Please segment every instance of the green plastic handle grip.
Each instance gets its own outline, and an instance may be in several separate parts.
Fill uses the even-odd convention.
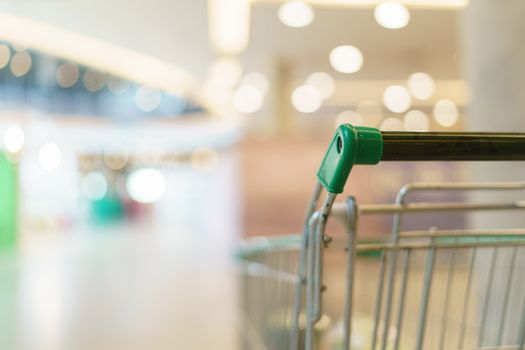
[[[378,129],[366,127],[355,127],[349,124],[342,124],[337,130],[325,155],[317,174],[318,180],[326,189],[329,193],[342,193],[348,177],[354,164],[377,164],[381,159],[383,148],[382,134]]]

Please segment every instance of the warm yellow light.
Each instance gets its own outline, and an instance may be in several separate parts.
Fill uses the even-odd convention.
[[[215,149],[207,147],[198,147],[193,153],[191,157],[191,163],[194,168],[201,171],[207,172],[211,172],[216,169],[219,163],[219,155]]]
[[[8,46],[4,44],[0,44],[0,69],[1,69],[6,66],[9,62],[10,58],[10,50]]]
[[[349,110],[348,111],[344,111],[338,114],[335,121],[335,126],[337,127],[342,124],[350,124],[354,126],[360,126],[364,125],[364,122],[362,117],[353,111]]]
[[[333,49],[330,53],[329,59],[332,66],[336,71],[343,73],[352,73],[356,72],[360,70],[363,64],[363,56],[360,50],[353,46],[347,45],[343,45]]]
[[[450,100],[444,99],[437,101],[433,109],[433,115],[436,122],[440,125],[444,127],[450,127],[454,125],[458,121],[459,115],[458,107],[454,102]]]
[[[212,47],[219,53],[233,55],[241,53],[246,48],[249,38],[250,16],[250,4],[249,0],[208,0],[208,8],[209,22],[208,26],[210,39]]]
[[[112,142],[104,148],[103,159],[106,165],[110,168],[115,170],[119,170],[123,168],[127,164],[129,156],[129,152],[127,147],[125,144],[117,142]]]
[[[20,77],[28,73],[31,68],[32,64],[32,60],[30,54],[26,51],[21,51],[23,52],[18,52],[12,57],[10,67],[11,72],[15,77]]]
[[[385,1],[376,6],[374,12],[374,16],[377,22],[383,27],[389,29],[397,29],[405,27],[408,23],[410,19],[410,13],[406,7],[402,4],[396,1]]]
[[[399,131],[404,130],[404,126],[402,121],[398,119],[393,117],[388,117],[390,118],[387,118],[381,123],[380,130],[385,131]]]
[[[318,90],[313,87],[309,85],[303,85],[298,87],[293,91],[292,98],[292,105],[299,111],[303,113],[312,113],[316,111],[321,107],[322,103],[322,98]]]
[[[251,72],[249,73],[248,73],[243,77],[241,81],[241,85],[250,85],[254,86],[260,90],[263,94],[266,94],[269,88],[269,82],[265,75],[261,73],[255,72]]]
[[[410,107],[412,102],[411,97],[408,91],[404,86],[398,85],[391,85],[385,89],[383,96],[383,102],[386,108],[395,113],[402,113],[407,111]]]
[[[207,83],[215,86],[219,88],[223,88],[230,89],[237,85],[241,78],[243,69],[241,64],[238,59],[230,58],[220,58],[212,63],[209,69],[207,79]]]
[[[110,91],[111,92],[116,95],[120,95],[124,93],[129,89],[130,85],[130,83],[121,79],[117,77],[111,76],[109,76],[107,80],[107,86]]]
[[[364,125],[369,126],[377,127],[380,121],[383,117],[383,112],[382,107],[379,103],[374,100],[363,100],[357,105],[356,110],[357,114],[362,117],[364,121]]]
[[[416,98],[416,99],[425,100],[429,98],[433,95],[435,88],[435,84],[433,79],[430,75],[426,73],[418,72],[419,73],[414,73],[409,76],[407,84],[412,96]]]
[[[242,85],[236,89],[233,95],[233,105],[235,109],[242,113],[248,114],[253,113],[259,110],[262,106],[264,102],[264,96],[263,92],[256,87],[251,85]]]
[[[404,117],[403,122],[405,130],[414,131],[429,131],[429,119],[427,115],[421,111],[417,110],[410,110]]]
[[[95,92],[99,91],[103,89],[106,83],[107,77],[107,75],[92,69],[89,69],[84,73],[83,78],[83,82],[84,86],[87,90],[91,92]]]
[[[66,88],[73,86],[78,81],[79,77],[79,68],[75,63],[71,62],[63,62],[58,68],[56,74],[56,79],[59,86]]]
[[[330,97],[334,94],[335,90],[335,82],[332,76],[327,73],[323,72],[317,72],[312,74],[308,77],[306,81],[307,85],[311,85],[318,90],[322,98],[325,99]]]
[[[315,15],[312,7],[308,4],[302,1],[289,1],[280,6],[278,12],[278,16],[282,23],[288,26],[297,28],[306,26],[312,23],[314,19]]]
[[[470,0],[397,0],[401,3],[408,7],[427,9],[460,9],[466,7]],[[308,0],[309,4],[318,7],[334,7],[367,8],[374,7],[383,2],[385,0]],[[265,3],[279,1],[277,0],[252,0],[253,3]]]

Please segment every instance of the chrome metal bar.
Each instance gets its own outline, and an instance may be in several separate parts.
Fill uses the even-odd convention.
[[[455,244],[447,243],[421,243],[417,242],[411,243],[401,243],[394,245],[388,243],[380,244],[360,244],[356,245],[356,250],[359,252],[385,251],[411,249],[415,250],[428,249],[450,249],[455,248],[459,249],[472,248],[504,247],[515,246],[525,246],[525,240],[499,240],[501,241],[479,242],[468,242]]]
[[[404,231],[400,232],[400,237],[405,238],[414,238],[437,237],[445,237],[449,238],[458,237],[468,237],[491,236],[515,236],[525,238],[525,230],[521,229],[501,229],[499,230],[492,229],[488,230],[422,230]]]
[[[394,350],[398,350],[402,331],[402,327],[404,312],[405,299],[406,293],[406,289],[408,282],[410,263],[411,251],[409,248],[406,252],[403,264],[403,276],[400,293],[399,300],[399,306],[398,315],[397,319],[396,326],[397,331],[394,343]]]
[[[454,248],[451,253],[452,255],[449,262],[447,279],[446,286],[445,295],[443,305],[443,313],[441,327],[441,332],[439,342],[439,348],[440,350],[444,349],[445,342],[447,329],[448,317],[449,302],[451,291],[451,289],[454,277],[454,272],[456,256],[456,251]]]
[[[338,194],[328,192],[326,197],[319,211],[320,212],[319,219],[317,223],[316,234],[316,239],[318,240],[318,244],[316,244],[315,267],[314,276],[315,285],[314,296],[315,303],[314,312],[314,317],[316,322],[322,316],[322,307],[323,277],[322,279],[323,271],[323,249],[325,241],[325,230],[329,214],[332,206]]]
[[[376,349],[379,325],[380,315],[381,317],[384,283],[385,276],[386,268],[385,270],[386,264],[386,255],[383,250],[381,256],[380,267],[378,285],[375,305],[374,312],[374,322],[371,340],[371,350],[375,350]],[[356,244],[356,251],[358,250]]]
[[[424,278],[420,309],[418,325],[417,333],[416,338],[416,349],[419,350],[423,349],[425,330],[426,330],[427,314],[429,300],[433,273],[435,261],[435,255],[436,251],[435,248],[430,248],[427,254],[427,261],[426,259]]]
[[[306,350],[312,350],[314,341],[314,325],[320,318],[322,314],[322,285],[323,257],[324,233],[330,210],[338,194],[328,192],[326,197],[319,211],[313,213],[309,222],[309,229],[307,265],[307,322],[305,336],[305,346]]]
[[[243,261],[243,273],[248,276],[259,277],[263,277],[289,283],[294,284],[298,283],[298,277],[294,274],[270,267],[266,264],[255,262]]]
[[[315,245],[317,240],[316,233],[317,222],[319,219],[319,212],[314,212],[309,220],[308,239],[309,244],[308,244],[306,264],[307,269],[306,290],[306,316],[305,339],[305,350],[313,350],[314,325],[315,321],[314,317],[315,291],[314,293],[315,286],[315,282],[313,278],[315,269],[315,259],[316,249]]]
[[[490,302],[494,277],[495,267],[497,263],[498,257],[498,248],[494,248],[492,252],[491,261],[488,278],[483,306],[479,332],[478,339],[478,347],[482,347],[483,343],[485,332],[487,316]]]
[[[517,202],[497,203],[479,203],[467,204],[450,202],[452,203],[412,203],[404,205],[390,204],[382,204],[376,205],[372,204],[366,205],[360,205],[359,210],[360,214],[364,215],[373,214],[393,214],[401,212],[407,213],[428,212],[464,211],[483,211],[500,210],[525,209],[525,201],[515,201]]]
[[[472,249],[471,257],[469,263],[469,269],[467,277],[467,283],[465,289],[464,299],[463,302],[462,319],[460,325],[460,329],[458,339],[458,344],[457,349],[463,349],[465,335],[467,323],[469,302],[473,279],[474,266],[476,261],[477,248]]]
[[[401,191],[429,191],[429,192],[442,190],[455,191],[474,191],[478,190],[487,191],[495,191],[516,190],[525,189],[525,182],[507,182],[503,183],[491,182],[479,182],[477,183],[418,183],[408,184],[403,187]],[[387,214],[395,211],[397,206],[394,204],[385,204],[381,205],[360,205],[358,209],[364,213],[362,214],[372,213],[380,214],[382,213]],[[338,217],[346,215],[346,209],[344,203],[342,202],[334,205],[333,212],[337,218]],[[403,208],[397,208],[401,210]]]
[[[518,339],[517,344],[518,342],[518,349],[522,350],[524,348],[525,342],[525,297],[522,303],[522,308],[519,332]]]
[[[509,264],[509,268],[505,290],[505,294],[503,302],[503,309],[500,321],[500,324],[498,332],[496,344],[501,344],[503,336],[503,331],[505,328],[506,319],[508,308],[509,300],[513,278],[516,262],[518,247],[513,247],[511,256]]]
[[[495,191],[506,190],[514,190],[525,189],[525,181],[519,181],[517,182],[474,182],[438,183],[427,183],[423,182],[417,183],[413,183],[405,185],[402,190],[407,191],[438,191],[447,190],[454,191],[458,190],[460,191],[483,190]]]
[[[302,305],[303,291],[303,287],[306,282],[306,254],[308,247],[309,221],[316,209],[321,193],[323,187],[320,183],[316,183],[313,193],[308,205],[304,221],[301,248],[299,252],[299,258],[298,271],[297,273],[299,280],[296,287],[292,315],[292,322],[290,336],[290,350],[296,350],[299,346],[299,319]]]
[[[392,302],[395,285],[395,275],[397,267],[397,250],[393,250],[389,252],[388,262],[389,260],[387,288],[385,306],[384,329],[381,350],[386,350],[388,339],[388,334],[390,326],[390,321],[392,306]],[[391,244],[397,244],[399,240],[399,234],[402,223],[402,212],[394,214],[391,238]],[[405,198],[411,190],[405,186],[401,189],[396,197],[396,204],[402,206],[405,204]]]
[[[344,309],[344,335],[343,350],[351,350],[352,324],[353,292],[354,290],[355,254],[356,234],[358,216],[357,218],[357,205],[354,197],[350,197],[346,200],[348,211],[348,223],[346,224],[347,242],[347,256],[346,279],[346,288],[345,293],[346,293]]]

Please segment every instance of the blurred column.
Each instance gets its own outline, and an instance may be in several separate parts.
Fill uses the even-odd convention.
[[[464,13],[463,45],[466,76],[471,88],[471,101],[468,114],[467,129],[474,131],[500,131],[525,132],[525,1],[472,0]],[[521,162],[485,162],[471,165],[473,179],[481,181],[518,181],[525,180],[525,164]],[[510,226],[520,223],[525,227],[525,219],[520,216],[509,222]],[[490,220],[479,219],[481,224],[490,224]]]
[[[472,89],[472,99],[469,114],[470,118],[468,125],[471,130],[494,131],[525,131],[525,1],[509,0],[504,1],[496,0],[476,0],[470,2],[465,14],[465,36],[464,44],[466,63],[466,73]],[[521,174],[517,174],[520,179],[524,178]]]
[[[472,97],[468,115],[468,130],[485,131],[502,131],[525,132],[525,1],[517,0],[471,0],[464,17],[463,45],[465,61],[466,75],[471,87]],[[496,334],[502,321],[501,314],[505,292],[505,285],[510,262],[511,248],[499,250],[493,287],[489,296],[491,303],[488,313],[488,321],[484,330],[483,346],[492,345],[496,342]],[[525,164],[521,162],[512,162],[494,163],[471,164],[473,180],[484,181],[516,181],[525,180]],[[477,214],[472,216],[471,221],[475,227],[484,228],[525,227],[525,216],[521,213],[498,215]],[[509,312],[505,323],[504,342],[515,343],[517,338],[517,330],[521,315],[522,293],[518,296],[511,296],[509,303]],[[493,251],[480,251],[478,266],[478,273],[481,280],[486,278]],[[481,196],[476,195],[476,199],[490,200],[519,199],[524,193],[513,192],[500,195]],[[477,312],[481,312],[481,302],[487,297],[485,284],[480,282],[477,291],[478,308]],[[516,273],[513,277],[513,289],[522,290],[525,286],[525,279]],[[523,271],[524,266],[517,266],[515,271]]]

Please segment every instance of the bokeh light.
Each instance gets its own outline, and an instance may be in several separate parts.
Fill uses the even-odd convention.
[[[4,68],[9,62],[11,55],[10,50],[8,46],[4,44],[0,44],[0,69]]]
[[[321,107],[322,103],[322,97],[317,89],[309,85],[301,85],[294,90],[292,94],[292,104],[295,109],[303,113],[312,113],[316,111]]]
[[[385,89],[383,96],[383,102],[386,108],[392,112],[397,113],[402,113],[407,111],[410,107],[412,102],[410,94],[407,89],[403,86],[399,85],[391,85]]]
[[[192,154],[191,159],[191,163],[194,168],[201,171],[210,172],[216,169],[218,165],[219,161],[219,156],[216,150],[212,148],[208,147],[198,147]]]
[[[400,119],[392,117],[391,117],[384,119],[380,126],[380,130],[385,131],[399,131],[404,130],[404,126],[402,121]]]
[[[116,95],[120,95],[124,93],[129,89],[130,85],[130,83],[117,77],[113,76],[109,76],[107,80],[107,84],[108,90],[112,93]]]
[[[162,99],[162,95],[160,91],[152,89],[147,88],[142,86],[137,89],[135,96],[135,103],[138,109],[144,112],[151,112],[155,110],[160,104]]]
[[[330,74],[323,72],[315,72],[308,76],[307,81],[306,79],[306,84],[312,86],[317,89],[322,99],[326,99],[330,97],[334,94],[335,90],[335,82],[333,78]]]
[[[108,189],[108,185],[107,181],[105,177],[102,173],[94,171],[84,176],[82,183],[82,189],[84,194],[88,199],[93,200],[99,200],[103,198],[106,194]]]
[[[259,110],[262,106],[264,102],[264,96],[261,90],[254,86],[250,85],[242,85],[236,89],[233,95],[233,105],[236,110],[242,113],[248,114],[253,113]]]
[[[367,99],[362,101],[357,105],[356,109],[356,113],[363,118],[364,125],[368,126],[377,127],[379,123],[383,118],[383,113],[382,106],[378,102],[374,100]]]
[[[62,153],[59,147],[54,143],[50,142],[45,144],[40,148],[38,156],[39,162],[42,168],[46,170],[51,171],[57,168],[61,164]]]
[[[117,170],[124,168],[127,163],[129,156],[128,149],[125,144],[116,142],[112,142],[104,148],[103,155],[103,159],[105,163],[108,167],[112,169]]]
[[[132,172],[127,179],[126,186],[127,191],[130,197],[137,202],[146,204],[149,203],[153,203],[159,200],[164,196],[166,189],[166,180],[163,174],[156,169],[144,168]]]
[[[436,122],[440,125],[444,127],[450,127],[454,125],[458,121],[459,115],[458,107],[452,100],[443,99],[436,102],[433,109],[433,115]]]
[[[10,65],[10,69],[12,74],[17,77],[20,77],[28,73],[31,68],[32,64],[32,60],[30,54],[26,51],[21,51],[23,52],[18,52],[12,57]]]
[[[5,148],[8,152],[15,153],[19,152],[23,148],[25,141],[25,136],[23,130],[19,127],[15,125],[12,125],[5,130],[3,137],[3,143]]]
[[[403,122],[405,130],[414,131],[428,131],[430,122],[428,116],[424,112],[417,110],[410,110],[404,117]]]
[[[79,68],[75,63],[71,62],[63,62],[58,68],[56,74],[56,80],[59,86],[63,88],[68,88],[76,84],[79,78]]]
[[[106,83],[107,75],[93,69],[88,69],[83,76],[83,82],[84,86],[87,90],[91,92],[95,92],[99,91],[103,89]]]
[[[364,123],[363,119],[360,115],[353,111],[349,110],[339,113],[336,117],[335,122],[335,126],[337,127],[343,124],[350,124],[354,126],[360,126],[364,125]]]
[[[248,73],[243,77],[241,81],[241,85],[250,85],[254,86],[260,90],[263,94],[267,94],[269,87],[269,82],[265,75],[261,73],[257,72],[251,72],[249,73]]]
[[[337,47],[333,49],[330,53],[329,59],[332,66],[336,71],[343,73],[353,73],[359,71],[363,65],[364,60],[361,51],[357,48],[353,46],[347,45],[343,45]]]
[[[421,100],[425,100],[429,98],[434,94],[435,86],[434,80],[429,74],[421,72],[417,72],[419,73],[414,73],[409,76],[407,83],[408,88],[414,98]]]
[[[233,58],[225,57],[226,58],[221,58],[213,62],[209,70],[208,75],[208,83],[221,88],[232,88],[238,84],[241,78],[243,70],[241,64],[238,60]]]
[[[396,1],[386,1],[377,5],[374,11],[374,16],[377,22],[383,27],[389,29],[397,29],[405,27],[409,23],[410,19],[410,13],[408,9],[402,4]]]
[[[306,26],[312,23],[315,17],[314,11],[310,5],[304,2],[300,1],[289,1],[280,6],[278,12],[278,16],[282,23],[288,26],[297,28]]]

